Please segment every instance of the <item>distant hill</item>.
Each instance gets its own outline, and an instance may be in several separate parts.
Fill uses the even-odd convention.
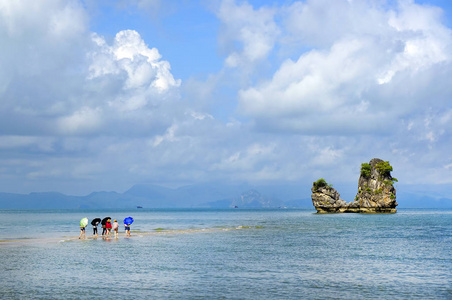
[[[46,209],[50,208],[54,209],[75,208],[79,206],[79,203],[77,203],[77,197],[64,195],[64,194],[52,192],[48,192],[46,193],[31,193],[27,195],[21,194],[4,193],[0,193],[0,208],[5,209]]]
[[[54,192],[22,194],[6,193],[0,193],[0,209],[44,209],[109,208],[135,208],[139,206],[146,208],[187,208],[191,207],[218,208],[228,208],[233,207],[246,208],[297,207],[313,208],[310,190],[311,186],[295,185],[277,185],[253,186],[244,184],[240,185],[205,184],[185,186],[173,189],[156,185],[140,184],[133,186],[124,193],[110,192],[94,192],[85,196],[72,196]],[[397,196],[398,208],[452,208],[452,200],[447,193],[451,189],[447,186],[435,187],[428,186],[424,187],[406,185],[397,188]],[[346,197],[354,197],[354,192],[351,188]]]
[[[397,201],[399,205],[398,208],[452,208],[452,199],[443,197],[433,197],[421,194],[409,193],[403,193],[402,195],[397,197]]]
[[[302,194],[293,187],[283,189],[282,197],[277,197],[278,193],[275,189],[269,190],[268,186],[261,189],[267,192],[263,194],[258,187],[254,189],[247,185],[209,185],[205,184],[185,186],[173,189],[156,185],[138,184],[123,193],[109,192],[94,192],[85,196],[71,196],[58,193],[36,193],[24,194],[0,193],[0,209],[45,209],[86,208],[135,208],[139,206],[146,208],[186,208],[190,207],[219,208],[224,208],[237,206],[242,208],[261,207],[278,207],[282,206],[297,207],[310,207],[310,200],[303,200],[298,196]],[[287,196],[287,191],[292,191],[293,197]]]
[[[253,189],[241,193],[239,196],[234,197],[231,199],[225,199],[217,201],[204,204],[204,206],[218,208],[231,208],[235,207],[244,208],[262,208],[279,207],[284,206],[284,203],[276,198],[272,197],[265,196]]]

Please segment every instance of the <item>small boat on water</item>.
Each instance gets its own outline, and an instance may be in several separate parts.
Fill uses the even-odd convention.
[[[137,210],[138,209],[144,208],[141,206],[137,206]]]

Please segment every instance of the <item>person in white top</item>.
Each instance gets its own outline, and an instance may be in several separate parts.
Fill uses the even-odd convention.
[[[116,219],[115,219],[112,225],[112,228],[114,232],[115,238],[118,238],[118,232],[119,224],[118,224]]]

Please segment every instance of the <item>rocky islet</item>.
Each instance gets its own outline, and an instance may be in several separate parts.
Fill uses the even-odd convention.
[[[337,190],[327,183],[324,179],[320,179],[313,183],[311,198],[314,206],[318,213],[394,213],[397,211],[396,207],[398,204],[396,201],[396,190],[393,184],[398,180],[391,176],[392,167],[388,161],[384,161],[375,157],[368,163],[362,163],[358,186],[358,191],[354,201],[348,203],[342,199],[340,199],[340,195]]]

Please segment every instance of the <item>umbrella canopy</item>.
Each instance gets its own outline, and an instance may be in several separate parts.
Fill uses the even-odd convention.
[[[88,218],[84,217],[86,218],[82,218],[80,222],[80,227],[86,227],[88,224]]]
[[[104,217],[106,218],[102,219],[101,224],[104,225],[106,224],[108,220],[111,220],[111,217]]]
[[[100,223],[101,223],[101,219],[100,218],[96,218],[91,221],[91,225],[96,226]]]
[[[124,224],[128,225],[132,224],[134,220],[133,219],[132,217],[128,217],[124,219]]]

